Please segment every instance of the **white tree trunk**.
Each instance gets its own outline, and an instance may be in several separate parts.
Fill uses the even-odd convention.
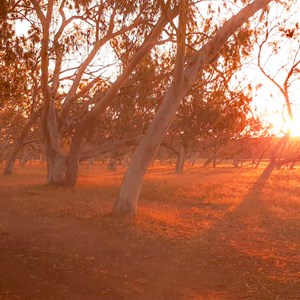
[[[166,131],[169,127],[177,110],[179,103],[172,101],[178,96],[175,85],[173,88],[168,91],[168,96],[164,100],[171,105],[163,105],[159,111],[141,142],[134,153],[129,164],[128,170],[123,181],[118,199],[113,209],[113,214],[123,216],[134,216],[136,213],[138,199],[142,185],[142,182],[148,166],[150,165],[156,153],[158,148],[164,137]]]
[[[177,59],[177,71],[175,63],[175,73],[174,80],[169,88],[159,109],[141,142],[134,153],[127,172],[122,183],[119,195],[113,209],[112,214],[118,216],[135,216],[139,196],[142,186],[143,179],[147,169],[173,120],[176,112],[182,99],[191,87],[199,72],[207,64],[214,60],[216,56],[229,37],[238,29],[254,14],[259,10],[265,7],[271,0],[257,0],[246,7],[224,24],[224,25],[210,41],[202,47],[202,49],[195,55],[187,66],[183,72],[182,68],[182,59],[184,59],[184,53],[181,42],[185,43],[185,39],[183,31],[178,30],[179,33],[178,38],[182,40],[178,42]],[[179,15],[184,19],[183,13]]]
[[[66,156],[63,155],[59,153],[56,153],[51,155],[47,155],[47,169],[48,167],[47,183],[53,185],[64,185],[65,175],[67,163],[66,162]]]

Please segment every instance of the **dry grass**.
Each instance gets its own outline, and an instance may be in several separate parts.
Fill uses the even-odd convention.
[[[138,217],[133,221],[114,220],[107,217],[115,199],[124,173],[122,168],[113,173],[106,170],[105,166],[96,164],[88,168],[82,164],[78,186],[74,189],[57,188],[45,186],[45,166],[37,165],[20,168],[10,177],[0,176],[0,193],[2,210],[0,214],[0,238],[2,253],[0,260],[6,259],[4,255],[15,258],[16,272],[8,271],[11,266],[5,262],[0,277],[0,299],[236,299],[246,297],[250,299],[285,299],[300,297],[300,174],[298,169],[291,171],[275,171],[265,184],[258,190],[253,188],[262,170],[248,168],[236,169],[225,166],[214,169],[190,168],[182,176],[174,175],[170,166],[152,166],[146,177],[139,203]],[[25,266],[33,268],[25,287],[21,285]],[[252,203],[242,215],[236,213],[246,200]],[[57,291],[48,292],[53,285],[57,286]],[[83,279],[82,283],[78,282],[77,277]],[[259,202],[259,210],[254,206]],[[47,270],[45,275],[40,268]],[[38,285],[38,293],[34,287]]]

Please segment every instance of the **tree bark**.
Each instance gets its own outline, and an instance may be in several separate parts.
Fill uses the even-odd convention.
[[[152,123],[151,124],[145,136],[134,153],[131,160],[126,174],[123,181],[118,199],[113,208],[113,214],[117,216],[135,216],[139,194],[142,186],[142,182],[148,166],[152,161],[156,153],[158,148],[164,137],[165,132],[168,128],[175,114],[179,104],[174,103],[174,100],[178,94],[177,87],[173,85],[173,88],[168,91],[168,94],[165,99],[167,101],[165,105],[161,107]]]
[[[186,32],[186,15],[187,1],[183,0],[180,7],[181,11],[179,17],[179,26],[177,32],[177,52],[174,71],[174,80],[167,92],[163,102],[158,110],[145,135],[136,150],[129,165],[129,167],[123,181],[119,196],[114,206],[112,214],[116,216],[126,216],[130,217],[135,216],[137,207],[138,200],[141,189],[144,176],[148,167],[153,160],[164,137],[165,133],[170,126],[180,103],[180,101],[186,93],[188,84],[185,82],[184,71],[185,46]]]
[[[46,124],[47,129],[43,131],[49,133],[45,135],[46,139],[46,150],[47,172],[47,183],[51,185],[65,185],[65,178],[67,163],[67,157],[63,153],[60,144],[60,137],[58,133],[55,120],[52,120]],[[53,124],[53,128],[51,128],[51,124]]]
[[[207,64],[213,61],[218,53],[229,37],[253,15],[259,10],[265,7],[271,0],[257,0],[247,6],[229,20],[223,26],[212,39],[203,46],[192,59],[184,70],[185,31],[186,21],[185,9],[181,9],[179,20],[179,27],[177,31],[178,37],[177,52],[175,65],[174,80],[167,92],[162,103],[141,142],[134,153],[127,172],[125,175],[119,194],[112,211],[112,215],[126,217],[127,216],[131,217],[136,215],[137,204],[143,181],[146,171],[172,122],[181,101],[191,87],[199,72]]]
[[[168,15],[157,22],[148,38],[136,53],[125,68],[123,72],[111,87],[106,91],[105,95],[94,99],[96,103],[95,107],[87,113],[81,122],[76,133],[75,134],[72,141],[70,151],[67,168],[65,183],[66,186],[75,186],[77,181],[78,173],[79,153],[81,144],[83,139],[84,133],[93,128],[96,119],[111,103],[121,88],[135,68],[140,62],[151,50],[156,44],[165,26],[178,15],[178,8],[171,10]]]
[[[183,172],[185,162],[186,158],[186,151],[183,145],[180,145],[180,148],[179,155],[177,155],[176,164],[175,173],[178,174],[182,174]]]
[[[66,169],[66,173],[64,183],[64,185],[70,187],[74,187],[76,184],[78,176],[79,166],[79,157],[82,138],[81,134],[77,134],[73,139],[71,145],[68,158]]]
[[[61,186],[64,185],[65,176],[66,170],[67,160],[66,156],[62,154],[57,152],[57,153],[48,154],[47,157],[47,180],[48,184],[53,185],[57,185]]]

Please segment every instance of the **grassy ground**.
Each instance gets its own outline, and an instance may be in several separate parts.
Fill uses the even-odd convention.
[[[36,165],[18,169],[11,177],[0,176],[0,299],[84,299],[271,299],[300,299],[300,169],[289,171],[275,171],[263,186],[256,182],[262,170],[248,168],[236,169],[226,166],[214,169],[188,168],[183,175],[173,175],[173,168],[162,166],[152,166],[148,174],[141,195],[137,220],[116,220],[107,216],[117,195],[124,169],[112,173],[105,170],[105,166],[93,165],[88,169],[85,165],[81,165],[81,175],[76,189],[53,188],[45,185],[45,165]]]

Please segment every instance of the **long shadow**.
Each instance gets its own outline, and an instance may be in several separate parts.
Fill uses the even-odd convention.
[[[261,248],[264,252],[268,247],[269,241],[264,239],[260,231],[269,226],[261,222],[261,218],[251,218],[255,216],[266,216],[270,213],[262,200],[261,193],[274,168],[267,167],[262,173],[246,195],[242,200],[240,205],[232,212],[227,213],[210,228],[205,230],[193,237],[187,238],[182,243],[178,242],[170,246],[167,240],[161,244],[160,254],[153,259],[156,263],[148,264],[147,286],[143,292],[148,296],[158,299],[164,299],[164,295],[172,295],[172,299],[232,299],[242,297],[256,299],[263,297],[270,299],[280,293],[291,293],[288,288],[280,290],[278,280],[268,278],[276,271],[273,261],[265,259],[258,254],[250,254]],[[164,283],[163,287],[158,287],[149,281],[149,274],[155,274],[159,269],[160,281]],[[263,291],[265,286],[270,286],[274,289],[270,295]],[[160,255],[165,255],[165,259],[157,264]],[[246,222],[240,220],[240,216],[245,217]],[[266,271],[259,271],[262,266]],[[131,233],[134,235],[134,226]],[[292,289],[293,284],[289,283]]]
[[[263,201],[262,200],[261,194],[264,187],[271,174],[275,167],[270,164],[264,170],[257,180],[253,185],[234,212],[233,213],[234,216],[248,216],[252,214],[263,214],[267,213],[267,209]]]
[[[278,239],[268,235],[268,229],[273,230],[274,215],[269,211],[262,198],[262,191],[274,168],[269,165],[259,177],[236,209],[232,212],[227,213],[210,228],[191,239],[182,254],[181,258],[170,258],[172,265],[178,267],[168,275],[169,283],[176,283],[183,288],[190,288],[195,294],[212,296],[215,291],[216,299],[233,299],[233,294],[235,298],[271,299],[277,295],[285,295],[294,296],[296,284],[289,280],[285,282],[282,278],[284,272],[288,272],[291,278],[297,274],[286,267],[278,270],[276,251],[285,247],[287,242],[278,243]],[[291,266],[287,257],[282,258]],[[195,274],[195,266],[200,270]],[[270,290],[264,290],[265,286],[269,286]],[[268,253],[269,257],[264,257],[264,253]],[[278,288],[284,284],[284,288]]]

